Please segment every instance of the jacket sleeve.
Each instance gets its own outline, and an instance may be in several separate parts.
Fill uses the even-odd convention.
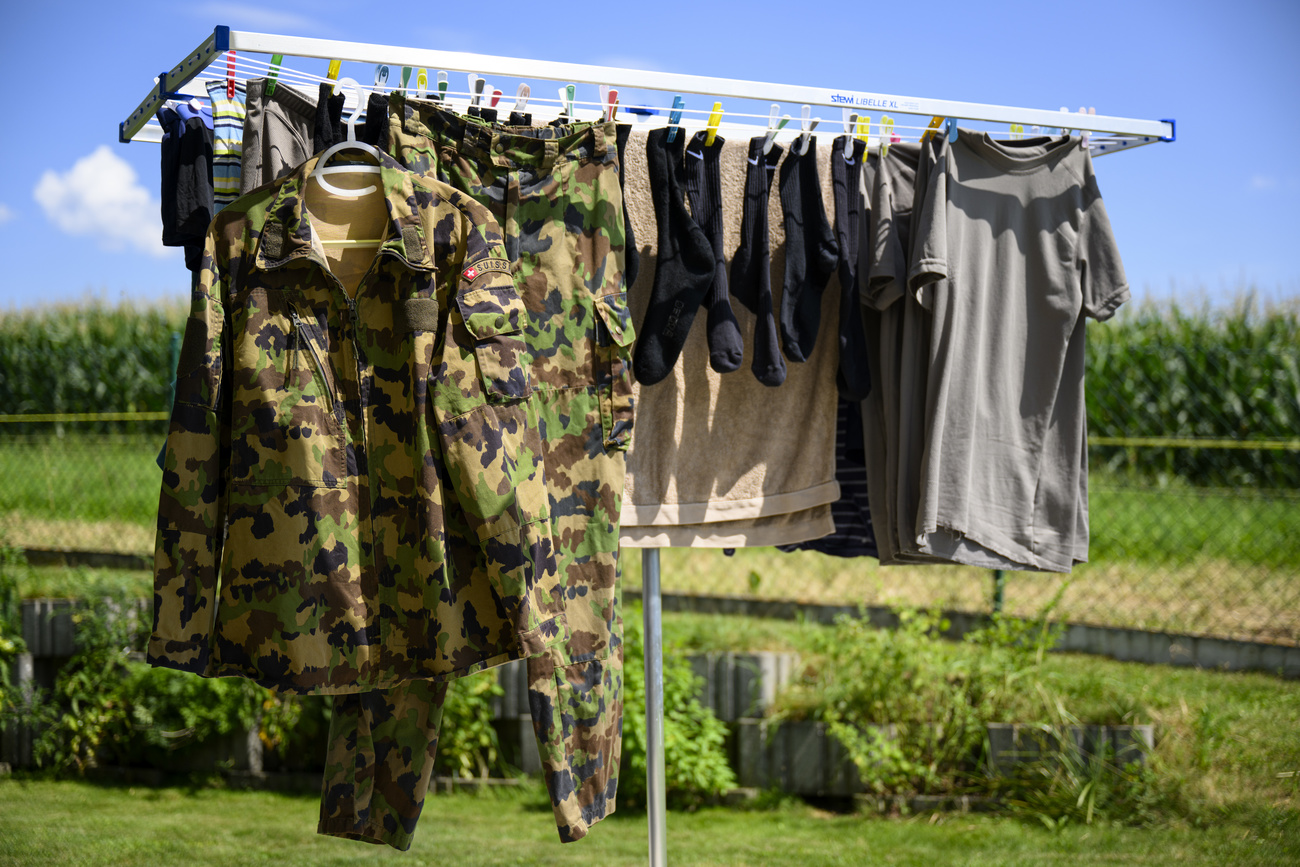
[[[223,296],[225,285],[215,228],[208,236],[198,284],[193,291],[176,377],[175,396],[166,443],[155,549],[154,618],[147,659],[155,665],[204,674],[209,672],[212,629],[217,606],[218,572],[224,535],[225,459],[228,419],[223,407],[227,390],[222,387],[226,367],[223,350],[225,339]]]

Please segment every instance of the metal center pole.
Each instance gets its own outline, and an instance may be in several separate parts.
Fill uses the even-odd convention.
[[[660,561],[658,549],[648,548],[642,551],[643,593],[643,637],[645,684],[647,771],[647,806],[650,867],[666,867],[666,798],[664,744],[664,698],[662,652],[662,608],[660,586]]]

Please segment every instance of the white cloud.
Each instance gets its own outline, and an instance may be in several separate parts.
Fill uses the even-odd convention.
[[[105,249],[114,250],[129,248],[161,258],[171,254],[161,243],[160,203],[140,184],[135,171],[126,161],[114,154],[108,145],[102,145],[92,153],[76,161],[70,169],[61,173],[51,170],[44,172],[33,191],[33,196],[50,220],[67,234],[93,236]]]
[[[16,215],[14,211],[7,205],[3,203],[0,203],[0,224],[6,223],[13,219]]]
[[[1256,174],[1250,178],[1250,187],[1255,190],[1270,190],[1278,187],[1278,179],[1273,176],[1262,175]]]

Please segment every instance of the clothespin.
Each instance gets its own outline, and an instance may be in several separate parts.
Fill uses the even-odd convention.
[[[235,76],[236,68],[236,54],[234,50],[227,51],[227,67],[226,90],[227,99],[233,100],[236,92]]]
[[[882,115],[880,123],[880,155],[882,159],[886,157],[888,152],[889,147],[893,140],[893,135],[894,119],[886,115]]]
[[[1024,128],[1022,124],[1014,123],[1010,125],[1010,138],[1013,140],[1022,140],[1024,137]]]
[[[335,59],[329,62],[327,74],[327,80],[334,83],[331,91],[331,95],[337,91],[337,83],[341,66],[341,60]]]
[[[1081,138],[1083,147],[1086,148],[1089,146],[1091,131],[1085,130],[1081,130]],[[1086,110],[1084,107],[1080,107],[1079,112],[1080,114],[1095,115],[1095,107],[1092,107]]]
[[[386,83],[390,74],[389,66],[380,64],[376,66],[374,78],[374,88],[379,89],[382,85]]]
[[[922,143],[926,142],[937,133],[945,118],[941,116],[933,116],[928,126],[921,135],[920,140]]]
[[[612,119],[613,108],[614,104],[617,100],[618,90],[613,90],[607,85],[601,84],[598,89],[603,120],[607,122]]]
[[[499,102],[503,94],[501,90],[497,89],[493,89],[490,101],[490,107],[495,108]]]
[[[721,101],[715,101],[707,123],[707,131],[705,143],[706,147],[712,146],[716,137],[724,111]]]
[[[408,66],[402,66],[401,87],[404,95],[407,93],[408,86],[412,76],[413,68]]]
[[[820,122],[820,118],[814,118],[810,120],[811,108],[808,104],[801,107],[801,126],[802,132],[798,144],[798,152],[801,156],[806,154],[811,140],[811,133],[816,129]]]
[[[281,70],[281,65],[283,62],[283,54],[276,54],[272,56],[265,92],[265,95],[269,96],[273,94],[276,86],[278,76]]]
[[[558,88],[561,106],[561,114],[567,117],[571,120],[575,120],[574,109],[574,105],[576,89],[576,85],[572,84],[568,84]]]
[[[1031,134],[1036,137],[1040,136],[1042,131],[1040,126],[1035,125],[1031,127]]]
[[[422,98],[426,97],[428,86],[428,74],[426,68],[419,68],[416,74],[416,89],[417,97]]]
[[[470,95],[470,99],[468,109],[468,115],[476,117],[480,116],[480,101],[486,87],[486,80],[477,74],[472,72],[468,74],[468,91]]]
[[[948,120],[947,131],[947,136],[950,143],[955,143],[958,138],[958,126],[957,119],[953,118]]]
[[[869,133],[871,121],[870,116],[859,116],[856,122],[856,130],[855,137],[862,141],[865,145],[869,145]]]
[[[436,98],[441,102],[445,102],[446,96],[448,89],[448,75],[446,71],[440,70],[437,74],[437,86],[438,94]]]
[[[1061,127],[1058,134],[1065,135],[1069,135],[1070,129],[1065,127]],[[1069,109],[1065,106],[1061,106],[1059,110],[1063,113],[1069,113]]]
[[[777,117],[779,110],[779,104],[771,104],[768,128],[765,138],[762,150],[764,155],[769,153],[774,143],[777,133],[787,125],[791,119],[790,115],[784,115],[782,119],[778,122]]]
[[[514,112],[523,113],[528,104],[530,93],[530,86],[526,84],[520,84],[518,87],[514,106],[512,110]]]
[[[684,104],[683,97],[679,94],[675,94],[673,100],[672,106],[669,115],[667,138],[667,142],[673,142],[678,130]]]

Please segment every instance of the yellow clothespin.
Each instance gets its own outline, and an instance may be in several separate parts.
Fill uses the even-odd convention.
[[[886,157],[888,152],[889,147],[892,142],[894,119],[886,115],[882,115],[880,123],[880,155],[882,159]]]
[[[1024,128],[1022,124],[1014,123],[1010,125],[1010,138],[1013,140],[1020,140],[1024,138]]]
[[[426,68],[419,68],[416,73],[416,89],[417,97],[422,99],[426,97],[428,89],[428,73]]]
[[[944,122],[945,118],[941,116],[933,116],[928,126],[919,139],[923,143],[929,140],[939,129]]]
[[[871,121],[870,116],[859,116],[856,125],[856,138],[862,141],[865,145],[869,145],[869,132]]]
[[[329,62],[327,74],[327,80],[333,82],[334,84],[331,90],[331,94],[337,91],[337,81],[340,73],[341,61],[336,59]]]
[[[715,101],[710,115],[708,120],[705,146],[709,147],[713,145],[720,123],[723,112],[722,102]]]

